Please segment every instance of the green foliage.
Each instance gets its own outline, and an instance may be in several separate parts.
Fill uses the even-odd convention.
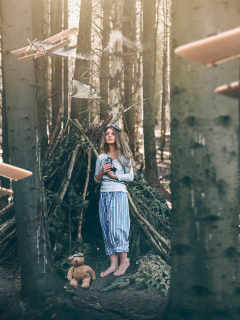
[[[116,278],[118,279],[116,280],[109,286],[103,289],[102,292],[106,292],[116,289],[123,289],[127,287],[130,283],[130,277],[118,277],[120,278]]]
[[[137,271],[133,275],[129,276],[124,275],[124,277],[117,278],[111,285],[103,289],[102,292],[107,292],[116,289],[123,289],[127,287],[130,283],[134,283],[137,289],[147,289],[148,291],[155,290],[160,290],[166,297],[170,286],[171,267],[163,260],[157,255],[149,254],[139,259],[139,260],[135,263],[139,265]]]
[[[147,286],[147,290],[152,290],[157,289],[161,290],[165,296],[169,293],[168,292],[170,285],[170,281],[171,267],[163,260],[162,260],[160,256],[150,254],[143,257],[136,262],[139,266],[137,272],[133,275],[133,279],[137,288],[141,289]]]

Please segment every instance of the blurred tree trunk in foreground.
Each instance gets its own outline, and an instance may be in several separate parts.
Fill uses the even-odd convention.
[[[31,0],[22,1],[8,0],[1,1],[3,17],[3,48],[6,97],[9,143],[10,156],[11,164],[32,171],[33,175],[25,179],[13,183],[14,197],[14,207],[16,222],[17,238],[21,269],[21,294],[31,305],[27,307],[21,304],[20,312],[22,318],[24,311],[33,313],[33,307],[38,310],[38,320],[42,313],[43,319],[46,310],[49,316],[55,314],[56,319],[65,319],[67,310],[69,306],[69,299],[63,299],[63,291],[53,265],[51,258],[46,221],[46,210],[44,202],[44,192],[42,179],[40,150],[38,134],[38,117],[34,71],[34,64],[33,60],[25,62],[19,61],[15,55],[9,53],[13,50],[26,46],[27,38],[32,39],[32,23]],[[37,308],[42,305],[41,311]]]
[[[172,53],[171,82],[171,149],[172,157],[171,184],[173,209],[172,214],[172,269],[169,305],[166,315],[166,319],[189,319],[193,320],[212,319],[239,319],[239,240],[238,217],[239,212],[238,199],[238,104],[236,100],[214,94],[214,89],[218,86],[238,78],[238,60],[233,60],[216,67],[209,68],[177,56]],[[239,23],[239,2],[235,0],[228,7],[225,3],[214,0],[210,2],[206,0],[199,2],[198,8],[191,0],[178,1],[173,0],[172,13],[173,18],[172,33],[172,51],[178,46],[216,34],[236,27]]]
[[[5,83],[4,77],[3,68],[1,69],[2,73],[2,153],[2,158],[4,163],[9,163],[9,157],[8,138],[8,128],[6,112],[6,103],[5,86],[4,81]],[[0,17],[1,25],[0,29],[1,37],[1,67],[3,66],[3,62],[2,43],[2,11],[0,6]],[[9,188],[9,179],[1,178],[1,183],[2,187]]]
[[[143,122],[144,142],[145,164],[145,177],[147,181],[151,186],[156,187],[160,186],[159,182],[156,158],[155,130],[155,117],[154,106],[155,70],[155,51],[156,39],[154,30],[155,24],[155,8],[156,4],[155,0],[143,0],[143,100]]]

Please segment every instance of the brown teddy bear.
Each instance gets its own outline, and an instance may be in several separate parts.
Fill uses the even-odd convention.
[[[84,265],[84,257],[82,253],[77,253],[67,259],[71,261],[71,262],[73,266],[69,269],[68,273],[67,278],[70,282],[70,286],[77,288],[78,286],[78,282],[82,279],[82,283],[81,288],[86,289],[90,287],[90,285],[91,277],[93,281],[94,280],[96,279],[96,275],[94,271],[93,271],[91,267]]]

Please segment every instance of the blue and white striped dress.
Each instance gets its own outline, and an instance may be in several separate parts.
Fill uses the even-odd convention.
[[[106,173],[100,182],[94,178],[96,183],[101,183],[99,206],[99,212],[100,224],[101,224],[106,254],[109,256],[113,254],[125,252],[129,252],[129,239],[128,241],[130,227],[129,208],[127,194],[127,190],[124,181],[133,181],[133,167],[129,169],[126,165],[126,160],[124,156],[122,156],[123,166],[118,159],[113,160],[113,165],[117,169],[115,173],[119,180],[111,179]],[[95,176],[99,173],[107,156],[104,152],[98,158],[96,163]]]

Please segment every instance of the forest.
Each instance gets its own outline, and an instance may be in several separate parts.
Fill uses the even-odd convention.
[[[0,68],[1,91],[0,140],[1,163],[30,171],[32,175],[20,180],[1,177],[0,198],[0,305],[1,319],[53,319],[120,320],[124,319],[203,320],[239,319],[240,266],[239,255],[239,96],[234,92],[233,98],[217,94],[223,87],[230,91],[232,81],[239,81],[239,60],[240,44],[238,47],[240,5],[237,1],[203,0],[0,0],[1,37]],[[129,239],[130,266],[124,275],[117,277],[111,275],[101,278],[100,273],[110,264],[105,254],[98,209],[100,188],[94,181],[94,174],[101,138],[109,124],[116,124],[127,134],[134,159],[134,181],[126,183],[131,223]],[[71,288],[67,276],[71,263],[68,258],[79,253],[96,274],[96,281],[93,276],[89,289]],[[181,54],[191,43],[196,44],[195,56]],[[209,57],[213,51],[222,58],[202,61],[201,57]],[[227,58],[233,46],[235,51]],[[214,44],[208,49],[213,38]]]

